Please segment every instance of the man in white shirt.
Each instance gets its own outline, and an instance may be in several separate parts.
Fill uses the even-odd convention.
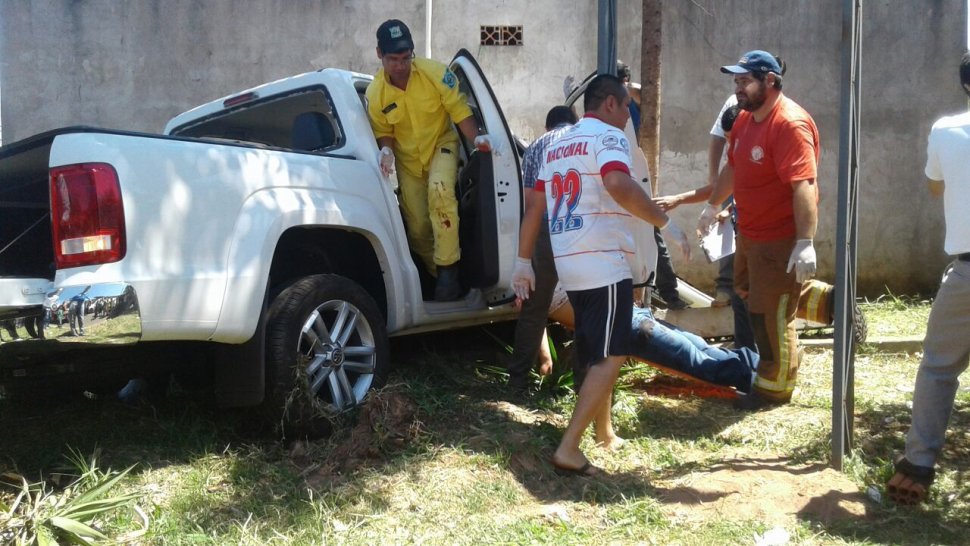
[[[545,200],[531,200],[535,205],[527,208],[520,233],[519,255],[512,280],[517,296],[528,300],[534,287],[535,276],[531,263],[535,240],[547,209],[551,244],[559,278],[575,311],[576,379],[578,398],[572,417],[552,460],[556,472],[565,475],[595,476],[599,470],[591,465],[579,447],[582,436],[589,424],[595,421],[595,437],[598,444],[608,449],[615,449],[624,442],[613,431],[610,413],[612,391],[621,364],[631,352],[629,329],[632,319],[632,274],[628,260],[636,253],[629,223],[634,216],[666,230],[689,257],[689,244],[683,232],[676,227],[630,175],[630,144],[622,131],[629,118],[629,96],[621,80],[612,75],[599,75],[591,81],[584,95],[585,117],[549,146],[534,190],[545,194]]]
[[[970,362],[970,276],[970,218],[967,214],[967,205],[970,201],[970,169],[966,163],[970,153],[970,112],[939,119],[933,126],[929,138],[925,171],[930,193],[936,197],[943,197],[945,224],[946,228],[944,250],[956,258],[944,273],[941,286],[932,306],[923,347],[924,353],[917,375],[912,406],[912,424],[907,436],[904,456],[896,462],[894,475],[886,485],[889,498],[900,504],[916,504],[925,499],[935,476],[935,464],[942,448],[949,418],[959,383],[958,379]],[[970,52],[962,56],[959,73],[964,91],[970,96]]]

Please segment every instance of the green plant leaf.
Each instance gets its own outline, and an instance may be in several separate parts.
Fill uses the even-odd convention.
[[[17,511],[24,499],[27,498],[29,503],[30,488],[28,483],[25,479],[21,478],[23,480],[18,493],[11,506],[6,510],[10,515],[14,515]]]
[[[106,540],[108,537],[96,529],[84,523],[68,518],[55,516],[50,519],[51,524],[57,528],[76,536],[72,538],[80,539],[82,544],[92,544],[86,537],[91,537],[100,540]]]
[[[40,526],[36,528],[36,537],[33,538],[38,546],[58,546],[58,543],[52,531],[48,528],[44,526]],[[35,542],[28,539],[27,543]]]
[[[135,465],[133,465],[120,472],[105,481],[86,491],[77,497],[71,504],[77,506],[96,500],[112,488],[127,475],[130,471],[134,469]]]
[[[88,521],[93,517],[122,507],[139,496],[133,493],[85,503],[79,505],[75,503],[70,503],[66,510],[59,512],[59,516],[68,517],[81,521]]]

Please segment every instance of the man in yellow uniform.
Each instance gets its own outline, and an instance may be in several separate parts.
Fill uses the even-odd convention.
[[[454,301],[462,296],[457,263],[460,258],[458,223],[458,207],[455,191],[458,166],[458,136],[451,124],[456,124],[464,136],[484,153],[493,150],[493,140],[486,134],[481,134],[464,95],[459,92],[457,78],[445,65],[429,59],[415,58],[411,33],[403,22],[393,19],[382,23],[377,31],[377,54],[383,65],[366,91],[369,119],[380,148],[378,159],[382,173],[387,176],[397,167],[400,203],[411,248],[421,259],[429,272],[437,277],[435,301]]]

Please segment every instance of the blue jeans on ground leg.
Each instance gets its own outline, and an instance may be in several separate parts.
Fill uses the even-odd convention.
[[[746,348],[730,350],[710,346],[702,338],[661,321],[656,321],[647,308],[634,309],[632,350],[634,356],[690,375],[709,382],[721,385],[732,386],[745,393],[750,392],[758,364],[758,354]]]

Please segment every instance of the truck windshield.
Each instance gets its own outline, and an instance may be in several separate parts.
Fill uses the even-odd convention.
[[[306,151],[323,151],[339,147],[343,141],[343,134],[331,98],[324,87],[297,90],[289,94],[245,103],[220,112],[177,130],[173,135],[235,142]]]

